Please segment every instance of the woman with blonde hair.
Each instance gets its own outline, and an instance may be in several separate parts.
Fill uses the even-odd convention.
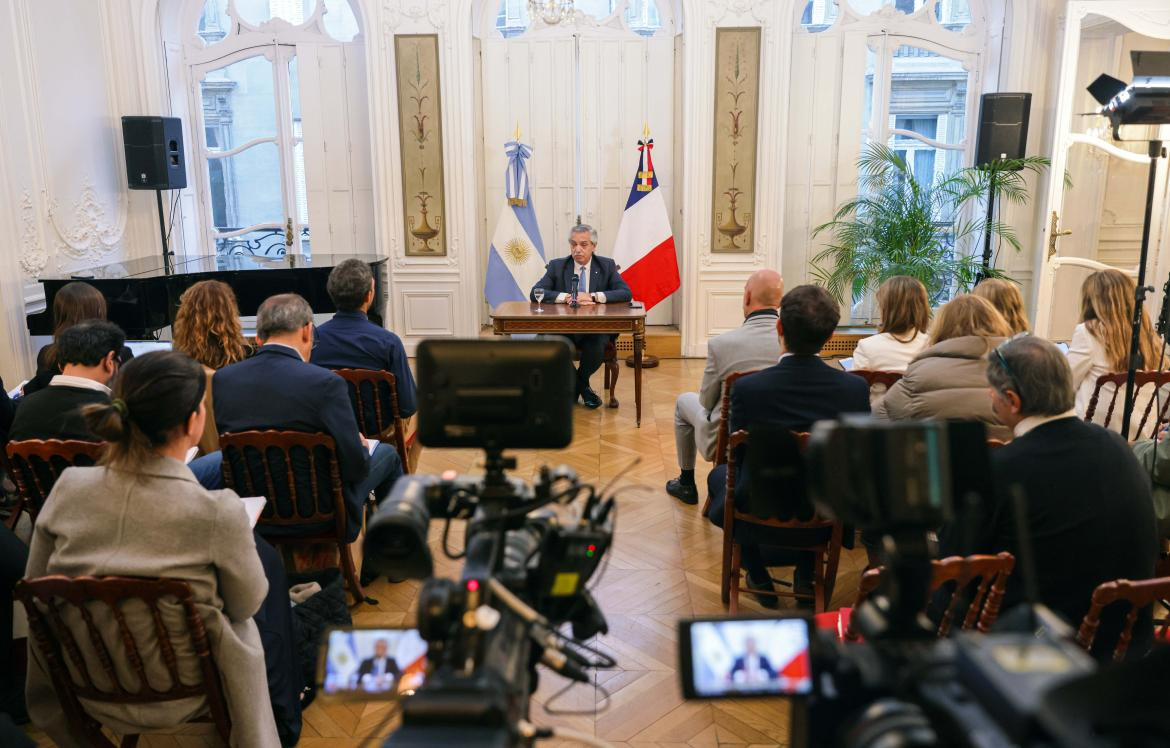
[[[910,276],[894,276],[885,281],[878,289],[877,300],[881,316],[881,323],[877,334],[864,339],[859,342],[853,354],[854,368],[859,369],[886,371],[904,371],[908,365],[926,346],[931,313],[926,288],[919,280]]]
[[[1075,328],[1067,354],[1076,390],[1075,410],[1078,416],[1085,417],[1099,375],[1127,370],[1131,343],[1133,308],[1136,285],[1134,279],[1119,270],[1109,269],[1093,272],[1082,284],[1081,321]],[[1139,340],[1139,369],[1156,369],[1167,364],[1164,348],[1154,332],[1148,313],[1142,317],[1142,327]],[[1094,414],[1094,422],[1103,423],[1113,391],[1112,384],[1102,388],[1099,401],[1100,406]],[[1136,393],[1132,418],[1138,424],[1153,393],[1145,390]],[[1110,420],[1109,429],[1121,431],[1120,405]]]
[[[1011,431],[999,422],[992,409],[986,370],[988,354],[1012,334],[1007,321],[986,299],[965,293],[956,297],[939,309],[929,336],[928,347],[910,363],[903,376],[874,407],[874,416],[888,420],[913,420],[931,418],[981,421],[987,425],[989,437],[1004,440],[1011,439]]]
[[[987,278],[978,283],[972,293],[989,301],[1001,314],[1008,323],[1013,335],[1030,332],[1030,325],[1024,309],[1023,298],[1018,284],[1006,279],[996,278]]]
[[[209,280],[195,283],[182,294],[173,327],[173,347],[203,365],[207,380],[204,402],[207,414],[204,432],[198,445],[201,454],[206,454],[218,450],[218,433],[212,409],[212,376],[216,370],[247,358],[252,351],[243,337],[236,297],[230,286],[220,281]]]

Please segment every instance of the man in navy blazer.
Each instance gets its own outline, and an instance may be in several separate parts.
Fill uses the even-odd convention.
[[[257,337],[262,345],[252,357],[221,369],[214,374],[212,385],[217,425],[221,433],[273,429],[327,434],[334,439],[345,493],[348,539],[355,540],[362,525],[364,501],[371,490],[380,502],[390,491],[394,482],[402,473],[401,461],[395,449],[389,444],[378,444],[372,455],[360,433],[345,381],[329,370],[309,363],[313,344],[313,321],[311,307],[297,294],[281,294],[266,299],[257,312]],[[278,527],[265,531],[274,534]]]
[[[868,385],[864,379],[829,366],[817,356],[833,333],[839,320],[839,307],[828,292],[818,286],[802,285],[786,293],[782,299],[777,329],[780,340],[781,357],[776,365],[739,379],[732,388],[729,433],[744,429],[750,432],[756,425],[805,432],[818,420],[834,419],[845,413],[866,413],[870,411]],[[742,543],[743,566],[748,571],[748,588],[771,590],[772,585],[759,545]],[[707,517],[718,526],[722,527],[726,489],[726,465],[719,465],[708,476],[708,486],[711,502]],[[744,449],[733,456],[736,466],[735,498],[742,505],[748,501],[750,482],[744,458]],[[805,589],[811,583],[812,553],[801,553],[796,565],[795,586]],[[776,607],[778,601],[773,596],[759,595],[760,603],[768,607]]]
[[[312,352],[311,362],[330,369],[353,368],[388,372],[394,376],[399,412],[404,419],[416,413],[416,387],[403,344],[396,334],[369,320],[367,314],[375,296],[374,280],[369,264],[351,257],[334,267],[327,280],[327,291],[337,310],[332,320],[317,328],[317,343]],[[374,422],[372,401],[368,408],[367,422]]]
[[[612,259],[595,255],[597,232],[591,226],[580,224],[571,229],[569,240],[570,256],[551,260],[546,267],[546,273],[532,289],[545,289],[545,301],[561,304],[575,302],[582,306],[612,303],[626,303],[632,300],[632,293],[619,273],[619,269]],[[577,372],[576,394],[588,408],[599,408],[602,400],[589,386],[589,378],[601,366],[607,336],[594,334],[566,335],[581,353],[581,362]]]

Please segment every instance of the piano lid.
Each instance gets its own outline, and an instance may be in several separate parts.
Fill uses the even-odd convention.
[[[173,270],[168,272],[161,257],[141,258],[58,274],[38,277],[38,281],[54,281],[113,279],[137,279],[206,273],[260,270],[274,270],[330,268],[347,259],[354,258],[370,264],[381,262],[387,258],[371,254],[314,254],[310,255],[288,255],[278,258],[248,255],[215,255],[175,258]]]

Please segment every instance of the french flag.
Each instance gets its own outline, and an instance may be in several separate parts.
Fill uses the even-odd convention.
[[[680,279],[669,215],[654,170],[651,155],[654,143],[648,136],[638,141],[639,165],[617,234],[613,250],[613,258],[621,269],[621,276],[630,287],[634,299],[641,301],[648,311],[680,287]]]

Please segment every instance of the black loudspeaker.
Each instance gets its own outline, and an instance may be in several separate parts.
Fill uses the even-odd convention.
[[[122,116],[123,139],[129,189],[166,190],[185,188],[187,184],[181,120],[173,117],[143,116]]]
[[[982,96],[975,162],[975,166],[983,166],[1000,159],[1022,159],[1025,155],[1029,118],[1031,93],[989,93]]]

